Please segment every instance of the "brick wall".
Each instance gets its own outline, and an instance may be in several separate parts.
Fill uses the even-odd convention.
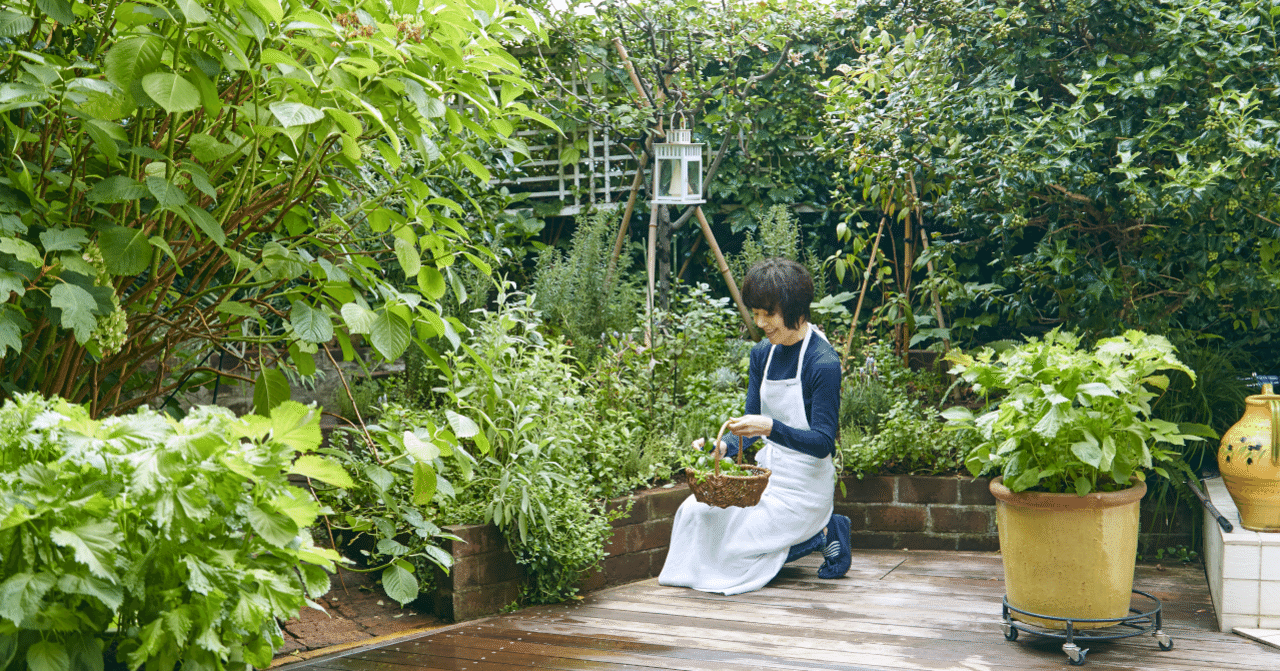
[[[438,572],[435,605],[436,616],[446,620],[463,621],[492,614],[517,601],[525,574],[523,566],[517,564],[498,528],[492,525],[456,525],[443,528],[463,541],[446,541],[443,548],[452,554],[454,565],[448,576]]]
[[[840,479],[846,493],[837,488],[835,510],[851,519],[853,545],[858,548],[877,549],[960,550],[989,551],[998,550],[999,542],[995,522],[994,499],[989,493],[987,480],[955,477],[877,476],[861,479],[847,476]]]

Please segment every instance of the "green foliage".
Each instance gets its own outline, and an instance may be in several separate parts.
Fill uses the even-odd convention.
[[[387,359],[399,358],[412,339],[457,338],[440,302],[446,290],[462,293],[457,267],[468,265],[488,274],[487,245],[472,240],[471,219],[487,219],[496,203],[481,197],[492,174],[484,164],[500,151],[528,154],[514,127],[527,120],[551,123],[516,99],[532,87],[506,46],[542,36],[539,20],[522,7],[469,0],[450,0],[423,14],[415,2],[366,3],[331,0],[300,4],[235,0],[214,5],[168,0],[143,5],[18,0],[0,13],[0,138],[7,150],[0,164],[0,289],[8,299],[0,313],[0,381],[6,394],[25,389],[90,402],[93,415],[127,410],[180,388],[208,383],[215,372],[198,368],[215,348],[251,352],[244,358],[254,370],[285,362],[303,372],[314,368],[313,354],[336,336],[349,360],[354,336],[363,336]],[[169,376],[174,367],[194,369],[189,376]]]
[[[0,668],[16,671],[45,668],[102,669],[104,651],[114,648],[119,661],[130,669],[251,669],[269,666],[275,648],[283,643],[277,621],[294,617],[327,591],[337,553],[313,545],[307,530],[321,509],[308,491],[289,485],[288,474],[300,475],[341,488],[353,483],[340,466],[314,452],[321,439],[317,412],[294,402],[281,404],[268,417],[250,416],[238,420],[222,408],[198,408],[180,423],[149,410],[100,422],[91,420],[85,408],[31,394],[10,399],[0,410],[0,503]]]
[[[853,429],[873,433],[879,430],[884,417],[893,406],[895,397],[902,398],[894,389],[876,376],[863,374],[846,377],[842,385],[839,425],[842,431]]]
[[[1176,447],[1212,434],[1208,427],[1164,421],[1151,416],[1151,400],[1170,385],[1165,371],[1180,371],[1195,380],[1195,373],[1177,359],[1175,350],[1165,338],[1132,331],[1099,341],[1093,349],[1082,349],[1079,336],[1054,329],[1042,339],[1033,338],[997,353],[986,348],[973,355],[954,350],[946,356],[961,379],[994,405],[975,418],[969,409],[956,405],[942,413],[952,426],[980,435],[980,444],[966,457],[966,464],[973,475],[997,471],[1011,491],[1076,492],[1079,496],[1094,491],[1113,491],[1127,487],[1132,477],[1144,480],[1147,469],[1165,478],[1171,477],[1164,465],[1178,466]]]
[[[1101,0],[1090,3],[1011,3],[1001,0],[887,6],[858,36],[859,56],[845,63],[827,91],[828,110],[837,121],[830,141],[860,184],[849,196],[899,220],[913,209],[932,233],[940,296],[955,311],[954,332],[989,337],[988,327],[1023,330],[1066,323],[1103,336],[1136,327],[1157,333],[1181,327],[1262,348],[1274,359],[1280,208],[1280,103],[1275,56],[1280,4],[1218,0]]]
[[[590,361],[599,347],[603,333],[626,333],[638,323],[643,301],[641,289],[629,272],[629,256],[622,256],[611,275],[608,269],[619,218],[616,210],[598,210],[578,218],[569,253],[565,254],[554,248],[545,249],[539,257],[533,283],[537,307],[543,312],[545,323],[560,333],[573,344],[580,358]]]
[[[951,474],[960,471],[966,455],[977,445],[973,436],[949,430],[932,409],[908,398],[898,397],[891,402],[887,410],[874,416],[874,420],[866,424],[857,422],[841,426],[839,446],[844,471],[862,477],[868,474],[907,474],[928,475]]]

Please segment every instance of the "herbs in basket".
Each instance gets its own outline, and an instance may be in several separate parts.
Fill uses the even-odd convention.
[[[714,454],[728,425],[727,420],[721,427],[715,441],[704,441],[704,452],[699,455],[693,467],[686,467],[686,480],[697,501],[716,507],[726,508],[731,506],[748,507],[758,503],[771,475],[770,469],[742,463],[742,450],[738,451],[737,462],[727,457],[716,459]]]

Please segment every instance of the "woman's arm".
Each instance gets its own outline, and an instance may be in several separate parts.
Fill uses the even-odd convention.
[[[764,362],[767,355],[768,348],[753,347],[750,353],[749,373],[744,414],[752,415],[760,413],[760,383],[763,373]],[[726,456],[735,457],[740,449],[753,444],[759,438],[755,437],[741,438],[726,432],[722,439],[727,447]]]
[[[838,430],[841,374],[838,359],[833,356],[822,356],[813,361],[806,361],[802,377],[802,387],[810,428],[803,430],[775,421],[769,435],[770,441],[821,459],[834,453],[836,435]]]

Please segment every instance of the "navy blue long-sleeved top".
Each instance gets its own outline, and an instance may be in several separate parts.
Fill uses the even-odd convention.
[[[801,386],[806,415],[810,425],[809,430],[802,430],[775,420],[769,440],[819,459],[834,454],[839,415],[841,370],[838,355],[830,344],[815,333],[810,339],[801,376]],[[750,353],[749,379],[745,407],[745,414],[761,414],[760,383],[770,348],[774,347],[766,338],[753,347]],[[803,341],[790,345],[778,345],[768,371],[768,380],[782,380],[794,378]],[[740,439],[727,433],[722,439],[728,445],[728,456],[737,455]],[[752,445],[758,438],[745,438],[746,445]]]

